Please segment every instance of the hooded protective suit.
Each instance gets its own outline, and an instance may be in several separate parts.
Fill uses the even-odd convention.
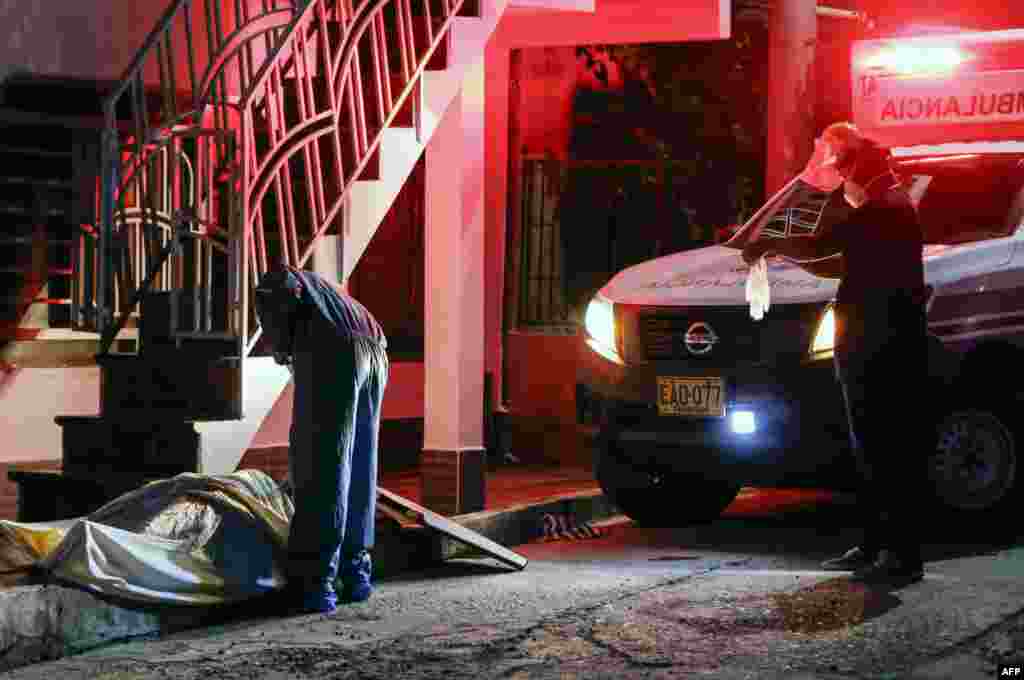
[[[290,586],[302,590],[305,607],[326,611],[338,602],[334,589],[340,559],[360,556],[373,546],[380,408],[388,374],[385,333],[367,309],[336,286],[314,273],[288,268],[267,273],[261,281],[256,294],[257,314],[279,361],[293,361],[295,390],[290,443],[289,470],[294,492],[295,514],[290,527],[288,577]]]

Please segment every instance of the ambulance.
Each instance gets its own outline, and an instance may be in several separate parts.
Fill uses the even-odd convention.
[[[595,473],[605,493],[624,513],[641,523],[676,526],[716,518],[743,486],[806,487],[852,490],[857,476],[832,355],[834,319],[831,307],[838,284],[781,258],[768,261],[769,308],[758,321],[746,296],[748,270],[739,252],[748,238],[781,238],[814,232],[830,195],[813,184],[804,173],[779,190],[726,244],[671,254],[617,273],[588,304],[577,393],[596,420]],[[938,507],[975,520],[1018,511],[1024,475],[1019,455],[1024,444],[1024,157],[1024,29],[858,41],[852,51],[853,121],[866,136],[892,149],[894,169],[917,207],[925,237],[924,262],[928,301],[930,383],[907,409],[931,408],[938,430],[934,443],[922,442],[928,455],[927,486]]]

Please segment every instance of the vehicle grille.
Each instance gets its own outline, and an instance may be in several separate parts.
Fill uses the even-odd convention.
[[[773,306],[761,321],[751,319],[748,306],[727,307],[683,307],[672,309],[663,308],[638,314],[639,356],[648,361],[686,361],[710,367],[731,366],[737,363],[769,361],[784,356],[802,355],[807,352],[824,303]],[[702,323],[711,328],[717,340],[706,353],[698,354],[686,349],[686,333],[697,323]]]

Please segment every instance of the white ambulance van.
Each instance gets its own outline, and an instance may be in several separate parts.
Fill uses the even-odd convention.
[[[599,414],[595,467],[600,486],[622,511],[641,523],[679,525],[717,517],[744,485],[851,489],[856,477],[841,395],[832,361],[833,316],[830,307],[839,281],[815,276],[782,258],[769,261],[770,309],[756,322],[745,296],[748,273],[738,250],[748,238],[780,238],[814,231],[830,196],[797,178],[777,193],[726,244],[668,255],[621,271],[591,300],[585,316],[584,351],[577,393]],[[854,121],[867,136],[892,149],[896,170],[916,205],[925,235],[924,270],[931,295],[928,310],[932,383],[908,409],[932,408],[940,429],[928,465],[928,485],[936,500],[950,510],[975,517],[1017,511],[1024,472],[1020,458],[1024,436],[1024,32],[1015,30],[856,42],[853,53]]]

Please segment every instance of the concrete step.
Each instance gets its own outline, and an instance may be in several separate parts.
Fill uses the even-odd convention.
[[[16,146],[8,144],[0,144],[0,154],[32,157],[65,161],[72,159],[72,152],[55,149],[41,149],[28,146]]]
[[[57,190],[72,190],[73,184],[68,180],[50,177],[15,176],[8,175],[4,176],[0,176],[0,185],[7,186],[39,188]]]
[[[95,357],[101,371],[100,413],[111,418],[128,420],[132,418],[153,419],[158,411],[161,418],[177,420],[235,420],[241,417],[242,361],[238,357],[210,355],[200,343],[186,349],[144,346],[143,353],[110,353]]]
[[[92,333],[86,333],[61,328],[59,329],[18,329],[13,339],[5,341],[0,338],[0,363],[21,368],[57,368],[91,366],[96,366],[96,356],[100,348],[99,335]],[[112,349],[122,352],[133,351],[135,347],[134,329],[125,329],[119,336]]]
[[[74,124],[64,126],[68,132],[75,128],[100,130],[104,122],[104,100],[117,84],[112,81],[32,74],[10,76],[3,84],[3,102],[6,110],[0,120],[22,120],[26,125],[34,120],[40,123],[59,120]],[[163,93],[156,87],[146,87],[144,94],[148,111],[160,111]],[[125,121],[132,121],[131,97],[121,97],[116,112],[118,119]]]
[[[27,266],[15,266],[9,265],[0,267],[0,273],[27,275],[33,273],[31,268]],[[72,268],[68,267],[52,267],[46,268],[46,273],[50,276],[58,276],[67,277],[73,274]]]

